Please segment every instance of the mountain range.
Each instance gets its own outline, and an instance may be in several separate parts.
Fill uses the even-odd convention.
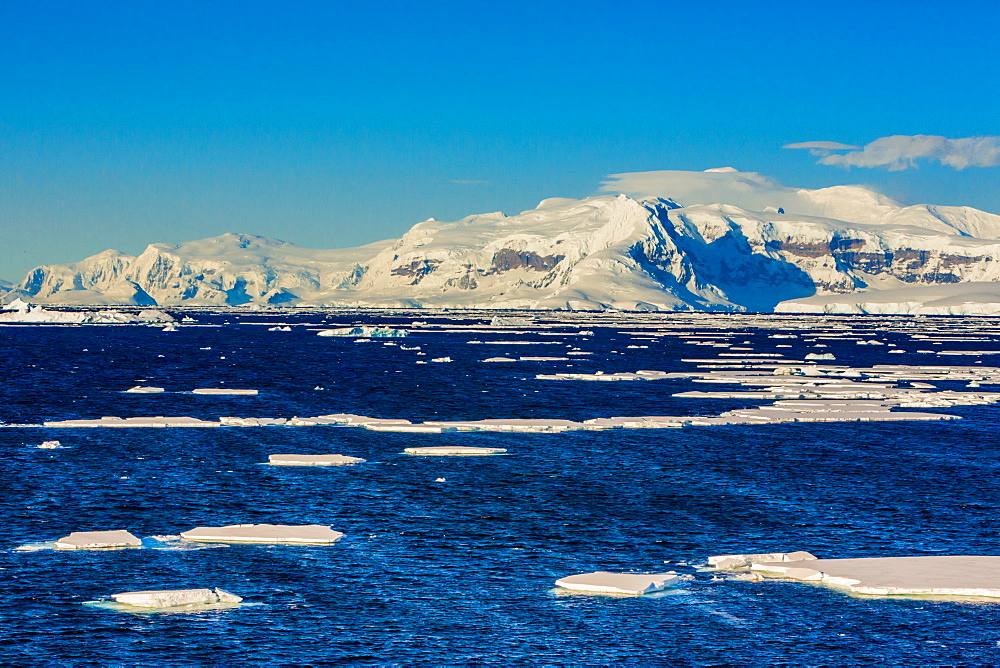
[[[787,188],[759,174],[724,168],[702,172],[651,172],[616,175],[601,194],[581,199],[552,198],[521,214],[485,213],[448,223],[431,219],[415,225],[400,238],[347,249],[317,251],[268,237],[233,234],[179,244],[150,244],[138,257],[109,250],[74,263],[35,267],[17,285],[0,287],[0,300],[79,305],[253,305],[540,309],[575,309],[1000,314],[1000,216],[967,207],[921,205],[905,206],[860,185],[812,189]]]

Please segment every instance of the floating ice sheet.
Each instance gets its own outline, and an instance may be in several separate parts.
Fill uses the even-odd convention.
[[[363,458],[347,456],[339,454],[322,454],[318,455],[296,454],[273,454],[269,456],[269,464],[279,466],[336,466],[351,465],[366,462]]]
[[[431,447],[415,447],[405,448],[404,453],[412,455],[427,456],[480,456],[504,454],[508,450],[501,448],[475,447],[456,446],[435,446]]]
[[[599,571],[595,572],[568,576],[555,581],[556,586],[575,591],[591,593],[610,594],[641,595],[663,590],[679,581],[676,572],[671,572],[651,574],[630,574]]]
[[[328,526],[318,525],[237,524],[218,527],[197,527],[180,534],[182,539],[190,541],[229,543],[279,543],[302,544],[331,544],[340,540],[344,534],[333,530]]]

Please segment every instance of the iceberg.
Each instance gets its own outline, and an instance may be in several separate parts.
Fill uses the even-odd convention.
[[[569,590],[592,593],[637,595],[641,595],[663,590],[679,581],[678,575],[674,572],[650,574],[626,574],[601,571],[568,576],[555,581],[556,586]]]
[[[183,606],[214,606],[220,604],[236,604],[241,602],[243,598],[218,588],[213,589],[157,590],[123,592],[111,595],[113,599],[119,603],[136,607],[149,608],[173,608]]]
[[[66,536],[55,541],[54,545],[56,549],[64,550],[87,549],[137,548],[142,546],[141,540],[126,530],[73,532]]]
[[[37,449],[57,449],[62,448],[60,441],[56,440],[46,440],[37,446],[36,445]]]
[[[162,387],[144,386],[134,386],[124,391],[125,393],[142,394],[162,393],[166,390]]]
[[[367,326],[357,326],[355,327],[339,328],[322,330],[317,333],[318,336],[327,337],[397,338],[407,337],[409,333],[406,329],[395,329],[387,327]]]
[[[345,534],[333,530],[328,526],[318,525],[237,524],[218,527],[199,527],[180,533],[182,539],[190,541],[226,543],[278,543],[301,544],[331,544],[340,540]]]
[[[336,466],[357,464],[367,461],[362,458],[347,456],[339,454],[306,455],[300,454],[273,454],[269,456],[269,464],[280,466]]]
[[[0,311],[0,323],[45,324],[127,324],[150,323],[173,323],[175,318],[162,311],[148,309],[137,312],[113,310],[89,311],[53,310],[25,302],[18,298],[7,305],[7,311]]]

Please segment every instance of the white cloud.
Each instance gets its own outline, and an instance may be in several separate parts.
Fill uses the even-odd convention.
[[[799,189],[785,187],[773,179],[755,172],[741,172],[731,168],[718,168],[701,172],[670,170],[613,174],[608,176],[599,189],[604,192],[623,193],[634,196],[668,198],[684,206],[703,204],[725,203],[760,212],[766,207],[782,207],[804,213],[808,203],[803,200]]]
[[[832,151],[858,149],[858,146],[829,141],[811,141],[807,142],[802,142],[787,144],[782,147],[786,149],[808,149],[813,156],[825,156],[830,155]]]
[[[843,145],[835,148],[832,142],[806,142],[786,145],[785,148],[807,148],[816,155],[822,155],[819,164],[869,168],[885,166],[891,171],[898,171],[917,167],[920,160],[936,161],[959,170],[971,167],[992,167],[1000,165],[1000,136],[985,136],[953,139],[935,135],[895,135],[877,139],[858,150],[850,150],[846,153],[830,153],[830,151],[856,148]]]

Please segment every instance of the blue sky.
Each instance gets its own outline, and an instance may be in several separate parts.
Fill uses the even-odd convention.
[[[427,217],[449,220],[484,211],[520,212],[546,197],[594,195],[606,174],[665,169],[699,170],[723,166],[765,173],[788,185],[810,187],[861,182],[907,203],[964,204],[1000,213],[1000,166],[955,169],[928,161],[906,170],[821,165],[806,151],[781,149],[787,143],[824,140],[861,146],[890,135],[936,135],[953,138],[1000,135],[1000,48],[994,32],[1000,21],[1000,2],[687,3],[648,2],[142,2],[0,1],[0,277],[15,281],[36,264],[73,261],[111,247],[135,253],[151,242],[179,242],[233,231],[273,236],[314,248],[344,247],[395,236]]]

